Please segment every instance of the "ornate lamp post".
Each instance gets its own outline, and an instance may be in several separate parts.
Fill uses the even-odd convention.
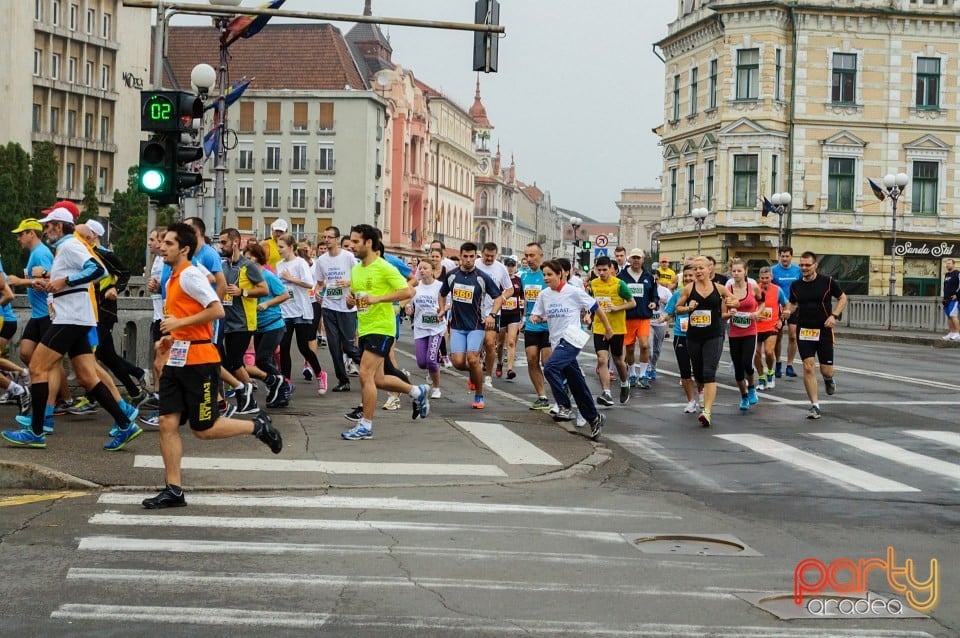
[[[691,214],[697,227],[697,254],[701,254],[702,232],[702,228],[704,221],[709,214],[709,212],[704,206],[692,209]]]
[[[579,228],[582,224],[583,220],[578,217],[571,217],[570,222],[572,228],[573,250],[573,258],[571,263],[575,265],[577,258],[577,248],[579,247],[578,236],[578,232]]]
[[[891,262],[889,280],[889,296],[891,300],[895,293],[896,280],[895,269],[896,240],[897,220],[897,204],[900,197],[909,180],[908,176],[901,172],[896,174],[888,174],[884,176],[883,183],[887,196],[892,201],[892,239],[890,252]]]
[[[788,192],[782,193],[774,193],[771,197],[771,202],[773,206],[772,210],[763,209],[762,216],[767,216],[768,212],[772,212],[778,215],[778,242],[777,251],[783,246],[783,220],[793,196]]]

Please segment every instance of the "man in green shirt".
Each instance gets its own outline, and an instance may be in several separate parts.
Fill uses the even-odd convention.
[[[355,427],[342,433],[344,440],[359,440],[373,438],[372,419],[376,405],[378,388],[392,392],[408,394],[413,400],[413,418],[425,418],[429,412],[429,387],[425,385],[413,386],[395,377],[384,374],[384,361],[394,343],[397,330],[393,302],[403,303],[412,297],[414,292],[400,272],[379,255],[382,250],[379,231],[371,225],[363,224],[352,227],[350,237],[355,255],[361,260],[352,270],[350,289],[346,301],[348,308],[357,308],[358,332],[362,354],[359,373],[361,388],[363,416]]]

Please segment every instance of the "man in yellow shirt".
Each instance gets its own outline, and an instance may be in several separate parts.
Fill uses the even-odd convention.
[[[659,266],[656,270],[658,274],[660,284],[670,289],[671,291],[676,289],[677,283],[677,276],[675,271],[670,268],[668,256],[661,256],[659,262]]]
[[[289,226],[286,220],[282,218],[277,218],[271,225],[271,236],[260,243],[265,252],[267,257],[267,263],[271,271],[276,272],[276,266],[282,259],[280,255],[277,243],[278,238],[288,232]]]
[[[616,265],[609,257],[601,256],[596,260],[595,267],[598,277],[589,282],[589,292],[596,300],[599,306],[606,314],[614,335],[609,341],[604,337],[605,327],[599,320],[593,319],[594,347],[598,359],[597,372],[602,388],[602,394],[597,399],[597,404],[610,407],[614,404],[610,390],[610,373],[608,368],[609,356],[612,354],[620,382],[620,404],[626,403],[629,399],[630,391],[627,368],[624,357],[624,342],[626,331],[626,310],[636,307],[636,301],[625,281],[615,276],[617,271]]]

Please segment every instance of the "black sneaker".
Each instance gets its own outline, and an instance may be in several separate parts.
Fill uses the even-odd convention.
[[[154,393],[150,393],[144,400],[136,406],[142,411],[150,411],[159,410],[159,398],[158,394]]]
[[[267,396],[266,400],[268,405],[275,402],[279,396],[284,380],[283,376],[277,375],[271,375],[266,379],[267,389]]]
[[[362,406],[358,406],[353,410],[345,414],[344,418],[352,422],[358,422],[362,419],[363,415],[363,411]]]
[[[824,379],[826,394],[831,396],[835,394],[836,390],[836,385],[835,380],[831,378],[832,379]]]
[[[596,400],[597,404],[608,407],[613,406],[614,402],[611,395],[607,392],[603,392]]]
[[[600,438],[605,421],[605,416],[599,413],[597,417],[589,422],[591,435],[590,438],[595,441]]]
[[[282,438],[280,433],[272,424],[270,417],[265,413],[261,411],[253,418],[254,430],[253,434],[260,440],[267,445],[274,454],[279,454],[282,449]]]
[[[348,382],[339,384],[330,390],[333,392],[338,393],[346,392],[350,392],[351,388],[349,381]]]
[[[628,402],[630,397],[630,388],[629,384],[625,385],[621,385],[620,390],[619,400],[622,405]]]
[[[245,391],[237,394],[237,414],[243,415],[246,414],[252,414],[258,412],[259,410],[256,400],[253,395],[253,389],[248,385]]]
[[[146,499],[142,501],[142,506],[147,509],[159,509],[173,507],[183,507],[187,505],[182,488],[174,486],[166,485],[164,489],[155,497]]]

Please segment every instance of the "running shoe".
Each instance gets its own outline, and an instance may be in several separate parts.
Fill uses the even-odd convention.
[[[159,411],[155,411],[148,414],[141,414],[138,418],[139,423],[141,424],[146,428],[155,429],[159,428]]]
[[[598,396],[596,402],[600,405],[608,407],[613,406],[614,402],[609,392],[604,392]]]
[[[807,419],[820,419],[822,415],[820,407],[817,405],[812,405],[809,409],[807,413]]]
[[[702,409],[705,405],[704,401],[704,397],[702,392],[698,392],[697,395],[697,403],[698,407]]]
[[[55,403],[53,415],[56,416],[62,416],[67,414],[69,409],[73,407],[76,402],[72,399],[65,401],[59,401]]]
[[[452,367],[452,363],[449,356],[444,356],[442,359],[443,364],[442,362],[444,368],[448,368],[448,369]]]
[[[184,493],[181,488],[175,488],[167,484],[164,488],[157,496],[142,500],[142,506],[147,509],[160,509],[174,507],[183,507],[187,504],[185,500]]]
[[[363,418],[363,413],[362,406],[358,406],[351,411],[345,414],[344,418],[352,422],[358,422]]]
[[[137,405],[143,411],[158,410],[159,408],[159,395],[156,393],[149,393],[147,397],[141,402]]]
[[[589,422],[591,435],[590,438],[595,441],[600,438],[605,421],[605,416],[602,414],[598,414],[598,416]]]
[[[775,367],[775,378],[781,378],[782,376],[782,362],[778,361],[777,360]]]
[[[266,381],[267,389],[266,401],[268,405],[275,402],[278,398],[284,382],[284,378],[280,374],[269,375]]]
[[[620,388],[619,400],[622,405],[628,402],[630,397],[630,388],[628,384],[626,385],[621,385]]]
[[[467,383],[467,389],[470,391],[475,391],[476,387],[472,380],[468,378]]]
[[[321,370],[317,376],[317,391],[318,395],[325,395],[327,391],[328,386],[327,385],[328,377],[326,372]]]
[[[418,416],[422,419],[428,416],[430,408],[429,401],[430,387],[424,384],[418,385],[420,392],[420,396],[412,401],[412,409],[413,407],[412,419],[416,419]]]
[[[775,375],[771,373],[767,375],[766,386],[767,391],[775,389],[776,385],[775,379]]]
[[[32,414],[32,398],[29,390],[24,385],[24,392],[17,396],[19,410],[19,414],[28,416]]]
[[[747,396],[742,396],[739,405],[739,409],[742,411],[747,411],[750,405],[749,400]]]
[[[502,363],[498,363],[496,367],[495,373],[497,378],[501,378],[503,375],[503,367]]]
[[[119,429],[111,441],[104,445],[104,449],[108,451],[118,451],[124,448],[130,442],[142,434],[142,429],[134,423],[130,423],[125,429]]]
[[[400,410],[401,404],[399,397],[389,396],[384,404],[383,403],[382,409],[392,411]]]
[[[793,378],[797,377],[797,375],[792,365],[787,365],[785,370],[784,373],[787,377],[793,377]]]
[[[638,381],[638,377],[634,374],[630,374],[628,382],[630,387],[636,387]]]
[[[220,416],[226,418],[230,418],[235,415],[237,407],[232,403],[226,400],[220,400],[218,403],[218,409]]]
[[[372,439],[373,435],[372,428],[360,425],[358,425],[340,434],[344,440],[357,440]]]
[[[559,422],[563,421],[567,422],[574,419],[573,412],[571,408],[562,407],[558,407],[557,411],[555,415],[553,415],[553,420]]]
[[[38,435],[34,434],[30,426],[19,430],[3,431],[0,435],[5,440],[15,445],[26,447],[41,449],[46,448],[45,433]]]
[[[264,411],[259,411],[253,420],[254,428],[253,435],[269,447],[274,454],[279,454],[282,449],[282,437],[279,431],[273,426],[271,418]]]
[[[748,401],[750,405],[756,405],[759,401],[757,393],[756,388],[748,388]]]
[[[550,404],[549,400],[545,397],[538,397],[529,407],[530,410],[544,411],[550,409]]]
[[[953,333],[952,337],[951,335],[951,340],[960,340],[960,333]]]
[[[320,347],[327,347],[327,340],[325,336],[321,334],[318,340],[318,343]]]
[[[648,380],[655,381],[657,378],[657,373],[656,369],[652,368],[648,368],[648,370],[646,376]]]
[[[766,379],[765,375],[760,375],[760,377],[756,387],[756,390],[761,392],[766,390]]]
[[[476,395],[472,403],[472,409],[484,409],[485,405],[484,397],[481,395]]]
[[[347,367],[347,372],[348,376],[355,376],[353,377],[359,376],[359,369],[357,365],[352,360]]]
[[[254,396],[254,386],[251,384],[247,384],[246,388],[237,392],[237,414],[243,415],[257,413],[259,409],[257,402]]]
[[[140,412],[137,407],[129,404],[124,404],[123,410],[128,420],[131,424],[135,422]],[[114,423],[111,429],[108,433],[109,436],[116,437],[120,430],[119,424],[115,422]]]
[[[709,411],[703,410],[698,417],[698,419],[704,428],[710,427],[711,423],[711,414]]]
[[[13,397],[5,390],[1,396],[0,394],[0,404],[4,404],[13,403]]]
[[[517,375],[515,371],[511,368],[507,370],[507,380],[511,380],[515,379]]]
[[[243,392],[244,388],[243,387],[237,388],[229,387],[225,387],[223,395],[226,399],[234,398]]]
[[[432,399],[438,399],[442,397],[442,393],[440,388],[439,387],[435,387],[431,392],[430,397]]]
[[[89,400],[88,396],[83,396],[76,400],[71,407],[67,408],[67,412],[72,415],[89,415],[97,412],[97,408],[95,404]]]
[[[345,383],[339,384],[332,389],[332,392],[339,393],[346,392],[350,392],[351,388],[349,382]]]
[[[43,429],[45,434],[54,434],[54,418],[53,414],[47,414],[44,420]],[[17,415],[15,418],[16,423],[26,429],[31,429],[32,419],[32,415]]]
[[[644,376],[640,376],[637,381],[637,386],[643,389],[650,389],[650,381]]]
[[[825,380],[824,381],[826,394],[831,396],[836,393],[836,383],[834,379]]]
[[[127,402],[133,404],[138,405],[143,402],[149,397],[149,393],[143,389],[138,389],[137,393],[127,393]]]
[[[686,405],[683,411],[684,413],[691,414],[696,412],[698,408],[697,400],[690,400]]]
[[[558,414],[560,410],[560,408],[558,404],[554,403],[549,408],[548,413],[550,416],[554,416]]]
[[[312,381],[314,377],[314,374],[312,369],[309,365],[305,363],[301,373],[306,381]]]

